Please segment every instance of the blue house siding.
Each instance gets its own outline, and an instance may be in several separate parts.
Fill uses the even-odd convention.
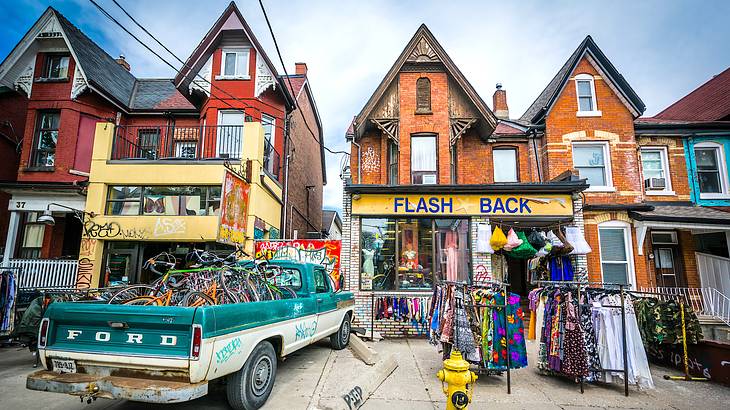
[[[726,136],[694,136],[684,140],[684,148],[690,188],[690,198],[693,203],[702,206],[730,206],[730,191],[727,199],[702,199],[700,195],[699,184],[694,149],[697,144],[707,142],[712,142],[721,145],[723,149],[726,180],[730,180],[730,170],[728,164],[730,164],[730,137]]]

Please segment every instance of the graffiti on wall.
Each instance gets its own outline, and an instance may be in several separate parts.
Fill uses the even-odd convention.
[[[80,248],[79,255],[83,257],[93,256],[97,243],[97,239],[82,237],[80,244]]]
[[[341,241],[337,240],[326,240],[302,239],[304,240],[258,241],[255,244],[256,258],[293,260],[298,262],[319,264],[324,266],[334,281],[335,285],[339,287],[341,245]]]
[[[366,172],[375,172],[380,170],[380,160],[379,156],[376,152],[372,146],[370,146],[365,151],[362,156],[362,170]]]
[[[186,225],[185,221],[181,218],[157,218],[154,228],[153,233],[153,237],[158,237],[172,235],[180,233],[184,233],[186,229]]]
[[[138,228],[134,227],[125,229],[117,222],[108,222],[99,224],[93,221],[88,221],[84,223],[83,232],[86,237],[93,239],[114,239],[137,240],[145,239],[148,235],[148,231],[143,228]]]
[[[93,262],[89,259],[85,257],[81,257],[78,262],[78,268],[76,284],[76,288],[90,288],[93,272]]]

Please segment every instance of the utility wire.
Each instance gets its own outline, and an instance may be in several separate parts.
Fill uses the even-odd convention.
[[[259,0],[259,4],[271,35],[277,54],[286,78],[288,82],[289,86],[292,91],[294,90],[283,59],[274,33],[269,19],[267,14],[262,0]],[[294,101],[295,105],[301,116],[303,120],[305,125],[313,137],[315,136],[306,119],[303,112],[299,107],[295,98]],[[334,151],[327,147],[321,141],[319,142],[324,148],[324,149],[333,154],[340,154],[351,155],[347,152],[343,151]]]
[[[182,64],[182,68],[178,69],[152,49],[117,20],[112,16],[101,6],[94,0],[89,1],[109,19],[117,25],[144,47],[169,66],[178,74],[182,73],[183,68],[187,68],[192,72],[193,68],[180,58],[151,33],[140,23],[120,4],[116,0],[112,0],[115,5],[120,8],[127,17],[166,51]],[[229,93],[225,90],[217,86],[202,76],[197,72],[194,77],[196,77],[227,96],[247,107],[261,111],[244,100]],[[307,125],[308,130],[317,143],[322,146],[328,151],[333,152],[329,148],[323,145]],[[230,107],[236,109],[240,108],[232,105],[225,99],[211,96],[212,98],[223,102]],[[285,127],[272,124],[276,127],[285,130]],[[270,104],[262,101],[263,104],[270,106]],[[289,84],[291,88],[290,80]]]

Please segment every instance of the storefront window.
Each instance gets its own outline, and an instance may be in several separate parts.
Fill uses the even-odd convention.
[[[361,223],[361,289],[366,290],[391,290],[395,289],[395,242],[396,223],[394,219],[363,219]]]
[[[150,186],[146,187],[112,186],[109,189],[106,211],[106,215],[175,215],[180,216],[217,215],[220,207],[220,198],[221,188],[217,186],[206,187],[202,186]]]
[[[433,288],[434,280],[447,280],[470,281],[468,236],[469,222],[465,219],[362,219],[361,248],[361,289],[366,290],[386,291],[393,290],[429,290]]]

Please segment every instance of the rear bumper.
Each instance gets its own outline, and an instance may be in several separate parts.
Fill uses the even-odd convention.
[[[191,383],[111,376],[101,377],[87,374],[75,373],[60,374],[52,371],[42,370],[29,375],[26,382],[26,387],[31,390],[52,392],[83,396],[88,395],[98,397],[153,403],[173,403],[189,401],[203,396],[208,393],[208,382]]]

